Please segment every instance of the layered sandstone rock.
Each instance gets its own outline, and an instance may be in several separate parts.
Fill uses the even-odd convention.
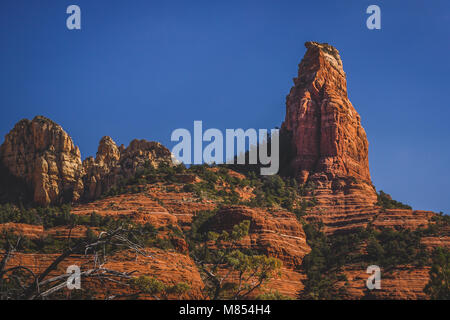
[[[157,168],[161,165],[172,165],[172,155],[169,149],[168,149],[158,142],[151,142],[144,140],[139,140],[135,139],[130,144],[121,154],[120,163],[125,176],[131,176],[135,174],[137,170],[144,168],[146,166]]]
[[[294,267],[301,264],[303,257],[311,251],[306,241],[306,237],[301,224],[291,212],[280,210],[275,210],[267,211],[263,209],[255,208],[251,208],[244,206],[232,206],[221,209],[214,217],[212,223],[212,227],[218,231],[224,230],[229,231],[236,225],[246,220],[250,221],[249,235],[240,242],[240,247],[259,251],[267,255],[276,257],[283,261],[284,266]]]
[[[170,151],[158,142],[152,142],[134,139],[126,149],[123,145],[118,148],[116,144],[110,137],[105,136],[101,139],[95,159],[90,157],[83,161],[83,166],[86,173],[84,179],[86,187],[85,198],[91,200],[98,198],[102,193],[106,192],[121,181],[134,177],[137,171],[148,167],[158,168],[161,165],[172,166],[172,155]]]
[[[10,223],[12,222],[8,223],[0,224],[0,234],[9,233],[16,235],[18,235],[31,239],[36,239],[42,237],[44,234],[44,227],[41,225],[32,225],[20,223]]]
[[[79,215],[84,215],[88,216],[94,212],[101,216],[107,216],[119,219],[130,218],[136,223],[142,224],[149,223],[158,228],[166,226],[176,226],[178,223],[177,217],[169,212],[166,208],[160,205],[157,200],[146,193],[140,193],[136,194],[125,194],[98,200],[92,202],[79,204],[74,206],[72,213]]]
[[[286,117],[281,129],[289,139],[291,158],[287,164],[300,183],[308,183],[314,186],[314,194],[317,204],[311,211],[310,220],[330,221],[329,229],[344,228],[350,230],[367,224],[376,210],[374,206],[377,200],[376,192],[371,182],[368,159],[368,142],[359,115],[348,99],[346,77],[338,50],[331,45],[306,42],[307,51],[299,66],[298,77],[294,79],[294,85],[287,97],[286,106]]]
[[[304,218],[309,222],[320,222],[324,224],[324,231],[328,234],[351,232],[358,228],[366,228],[369,224],[377,228],[404,228],[413,230],[427,227],[435,214],[431,212],[402,209],[384,209],[376,205],[377,197],[375,189],[371,182],[368,160],[368,141],[364,130],[361,125],[360,117],[348,99],[346,77],[339,53],[332,45],[306,42],[307,51],[299,66],[298,77],[294,79],[294,85],[286,100],[286,116],[282,128],[289,140],[291,158],[288,164],[294,175],[300,182],[309,184],[314,190],[306,199],[315,200],[315,204]]]
[[[148,255],[143,257],[142,255],[136,256],[136,252],[126,251],[122,251],[112,256],[109,256],[107,262],[102,266],[107,269],[125,272],[129,272],[133,271],[133,276],[138,277],[142,275],[156,278],[166,284],[171,285],[182,282],[189,284],[189,291],[181,296],[177,295],[168,296],[172,299],[200,299],[204,298],[202,292],[204,285],[197,268],[192,259],[187,255],[171,251],[166,251],[155,248],[144,248]],[[31,253],[14,253],[7,265],[8,268],[20,265],[28,268],[37,274],[41,273],[61,254]],[[128,294],[132,293],[130,287],[125,284],[117,284],[111,281],[96,281],[95,278],[82,278],[83,288],[88,292],[92,294],[95,299],[105,299],[113,295]],[[64,274],[68,266],[73,265],[80,266],[82,272],[95,267],[95,256],[89,254],[87,255],[72,255],[61,263],[59,265],[57,270],[52,270],[48,277],[50,278]],[[146,295],[142,295],[140,299],[156,299],[152,296]],[[0,257],[4,256],[4,252],[0,251]]]
[[[83,166],[86,173],[84,178],[85,188],[85,197],[89,199],[94,199],[98,197],[116,183],[115,178],[119,173],[120,169],[118,165],[120,158],[120,152],[115,142],[109,137],[105,136],[100,141],[96,157],[97,158],[89,157],[83,161]]]
[[[77,201],[83,193],[83,184],[82,180],[83,172],[79,148],[75,146],[69,135],[58,125],[45,117],[37,116],[31,121],[24,119],[17,123],[13,129],[6,135],[4,144],[0,147],[0,160],[5,168],[13,175],[24,179],[33,191],[33,201],[39,204],[45,205],[70,201]]]
[[[306,42],[307,51],[299,66],[298,77],[294,79],[294,86],[287,97],[286,108],[286,117],[282,128],[292,133],[292,140],[295,151],[295,156],[291,163],[298,178],[301,182],[305,182],[312,173],[325,173],[332,177],[338,176],[353,177],[370,182],[370,176],[368,160],[368,143],[365,132],[361,125],[360,117],[348,99],[347,93],[346,78],[339,52],[333,47],[327,44],[321,44],[314,42]]]
[[[366,283],[368,277],[365,268],[357,267],[353,266],[345,267],[343,271],[347,278],[349,299],[370,299],[393,300],[418,300],[427,299],[424,289],[429,280],[429,273],[430,267],[418,267],[407,265],[401,265],[390,271],[381,270],[382,276],[381,281],[381,289],[369,291],[367,288]]]
[[[437,214],[427,211],[418,211],[406,209],[385,209],[377,205],[377,194],[371,182],[368,160],[368,142],[359,116],[348,99],[345,75],[339,53],[335,48],[327,44],[306,42],[307,51],[299,66],[299,72],[286,102],[286,118],[281,128],[289,139],[291,159],[287,162],[291,170],[300,183],[308,183],[314,190],[305,199],[314,200],[315,204],[304,217],[307,222],[322,222],[325,234],[350,233],[359,228],[365,228],[369,225],[377,229],[390,228],[401,230],[414,230],[427,227],[434,223],[433,218]],[[345,265],[343,273],[347,276],[349,286],[348,291],[350,299],[380,298],[385,299],[426,299],[423,290],[429,279],[429,267],[398,266],[389,272],[383,271],[383,281],[382,290],[370,293],[366,288],[367,273],[364,266]],[[422,238],[421,242],[430,251],[439,246],[449,248],[448,230],[443,229],[436,235]]]
[[[314,200],[315,204],[303,218],[308,222],[321,221],[324,225],[326,234],[347,233],[361,227],[414,229],[426,227],[431,223],[435,214],[431,212],[402,209],[383,209],[376,205],[377,197],[371,182],[368,163],[368,142],[358,114],[348,100],[345,75],[338,51],[330,45],[308,42],[306,54],[299,67],[299,74],[287,99],[286,116],[282,129],[290,138],[293,157],[288,164],[300,182],[312,186],[310,194],[297,200]],[[84,216],[95,214],[121,219],[130,219],[135,223],[152,223],[159,231],[161,236],[171,240],[177,250],[168,251],[152,248],[152,257],[136,258],[134,254],[116,254],[108,263],[111,268],[123,271],[138,270],[138,274],[155,276],[167,283],[188,281],[193,289],[187,297],[201,297],[202,281],[196,265],[188,255],[187,243],[179,230],[188,230],[197,212],[221,208],[211,222],[214,231],[231,230],[233,226],[245,220],[250,220],[249,235],[239,242],[240,247],[279,258],[283,261],[282,275],[269,283],[264,289],[277,291],[295,298],[306,277],[299,268],[305,255],[311,252],[302,225],[293,213],[277,208],[251,208],[244,206],[223,206],[219,197],[198,197],[195,193],[183,191],[183,184],[197,183],[201,180],[193,174],[186,174],[175,184],[157,183],[145,186],[136,194],[125,194],[75,205],[72,213]],[[172,164],[170,151],[158,143],[141,140],[133,140],[128,147],[118,146],[109,136],[101,139],[96,158],[89,157],[81,164],[79,152],[65,132],[57,125],[45,118],[37,117],[33,121],[23,120],[9,133],[0,151],[1,163],[17,177],[24,178],[34,191],[34,200],[41,204],[56,203],[66,200],[75,201],[83,195],[86,200],[96,199],[123,180],[130,178],[143,168]],[[375,294],[380,298],[396,299],[425,298],[422,289],[428,281],[428,267],[399,266],[383,276],[383,290]],[[43,227],[10,223],[0,226],[0,231],[7,230],[33,239],[48,234],[56,238],[85,237],[87,227],[79,226],[72,230],[64,226],[44,230]],[[343,271],[347,276],[349,284],[349,298],[355,299],[368,298],[365,288],[367,277],[365,266],[346,265]],[[37,270],[45,267],[57,255],[41,254],[16,254],[10,265],[23,264]],[[450,244],[448,228],[432,236],[423,237],[421,241],[428,251],[440,246],[449,248]],[[235,190],[242,200],[250,200],[254,195],[250,187]],[[92,257],[73,256],[66,263],[87,263]],[[245,177],[231,171],[229,174],[240,179]],[[226,183],[218,183],[216,187],[226,189]],[[120,292],[127,292],[128,288],[116,288]]]

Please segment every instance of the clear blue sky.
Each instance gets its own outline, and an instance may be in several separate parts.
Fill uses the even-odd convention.
[[[170,135],[175,128],[192,128],[194,120],[202,120],[206,128],[268,128],[281,125],[285,112],[285,98],[297,73],[297,66],[305,51],[304,42],[311,40],[333,44],[340,50],[348,80],[350,99],[360,115],[370,143],[370,168],[374,184],[399,200],[411,204],[414,208],[450,212],[450,125],[449,96],[450,86],[450,5],[448,0],[294,1],[222,1],[60,0],[48,1],[0,0],[0,103],[3,111],[0,120],[0,136],[4,136],[19,119],[44,115],[62,125],[81,149],[82,157],[95,154],[100,138],[108,134],[118,143],[127,145],[134,137],[159,141],[171,148]],[[382,12],[382,30],[370,32],[364,24],[368,15],[364,12],[370,3],[380,5]],[[66,27],[66,7],[71,4],[80,5],[82,12],[82,31],[69,31]]]

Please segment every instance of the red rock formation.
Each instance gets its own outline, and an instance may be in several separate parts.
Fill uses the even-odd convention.
[[[17,123],[13,129],[5,136],[5,141],[0,148],[0,164],[7,172],[1,174],[8,174],[24,180],[33,193],[33,201],[40,205],[59,204],[67,202],[75,202],[83,197],[90,200],[95,199],[115,185],[121,180],[125,180],[134,176],[137,171],[147,166],[157,167],[162,164],[172,165],[172,156],[170,151],[159,143],[142,140],[133,140],[127,148],[117,146],[110,137],[104,137],[100,142],[96,158],[89,157],[82,163],[79,149],[73,143],[72,139],[59,125],[44,117],[38,116],[31,121],[24,119]],[[8,187],[2,186],[2,190]]]
[[[348,100],[345,75],[338,51],[330,45],[308,42],[306,54],[299,67],[299,73],[287,99],[286,118],[282,128],[290,137],[294,155],[289,164],[299,182],[315,186],[305,199],[316,200],[316,205],[308,210],[304,218],[308,222],[321,221],[327,234],[350,232],[360,227],[417,229],[433,223],[434,212],[399,209],[383,209],[376,205],[377,195],[371,183],[368,161],[368,142],[358,114]],[[35,201],[42,204],[59,203],[68,192],[70,201],[75,201],[83,194],[87,200],[94,200],[122,180],[133,177],[137,171],[148,165],[156,168],[162,164],[172,165],[170,151],[158,143],[141,140],[133,140],[128,148],[118,147],[110,137],[104,137],[100,142],[96,158],[88,158],[81,164],[79,152],[63,129],[46,118],[38,117],[31,121],[23,120],[9,133],[0,151],[1,163],[16,176],[26,179],[34,191]],[[141,193],[122,195],[75,205],[72,213],[79,215],[97,214],[117,218],[130,218],[137,223],[150,223],[159,229],[163,237],[171,236],[177,251],[165,251],[149,247],[155,258],[135,258],[134,254],[121,252],[108,260],[108,267],[124,271],[138,270],[138,274],[155,276],[167,283],[188,281],[194,290],[188,297],[201,297],[202,281],[197,267],[187,253],[188,248],[183,235],[172,236],[169,230],[188,230],[196,213],[203,210],[211,210],[223,206],[220,197],[197,196],[194,192],[184,192],[183,184],[199,183],[201,179],[193,174],[180,176],[177,184],[157,183],[140,187]],[[283,273],[263,289],[276,290],[293,298],[301,290],[306,276],[297,268],[310,250],[302,225],[293,213],[277,208],[251,208],[244,206],[229,206],[221,208],[212,220],[212,228],[217,231],[226,230],[245,220],[250,220],[249,235],[239,242],[240,247],[279,258],[283,261]],[[428,281],[428,267],[399,266],[383,274],[383,289],[374,293],[379,298],[398,299],[425,298],[423,288]],[[70,231],[65,225],[46,230],[42,227],[9,223],[0,226],[0,231],[7,230],[32,238],[50,235],[64,239],[70,233],[73,238],[85,237],[87,228],[81,225]],[[349,284],[349,296],[344,298],[359,299],[365,297],[365,266],[345,265],[343,271],[347,276]],[[9,265],[21,264],[42,270],[56,255],[17,253]],[[423,237],[420,242],[429,250],[439,246],[450,247],[449,228],[442,228],[439,233]],[[242,200],[250,200],[254,195],[250,187],[235,189]],[[92,257],[73,255],[65,264],[89,263]],[[220,190],[229,188],[223,180],[215,185]],[[246,177],[230,171],[231,176],[241,179]],[[125,293],[128,288],[114,288]],[[104,289],[99,285],[95,291]]]
[[[98,198],[101,194],[109,189],[116,183],[115,179],[118,175],[120,170],[118,163],[120,159],[120,152],[115,142],[109,137],[105,136],[100,140],[96,158],[89,157],[83,161],[83,165],[86,175],[84,176],[85,192],[85,198],[90,199]]]
[[[13,129],[6,135],[4,144],[0,147],[0,161],[14,176],[23,178],[34,192],[33,198],[36,203],[43,205],[47,205],[51,203],[60,203],[70,201],[77,201],[83,193],[83,183],[81,178],[83,174],[79,148],[75,146],[67,133],[58,125],[45,117],[37,116],[31,121],[24,119],[17,123]]]
[[[345,267],[344,272],[348,281],[348,289],[349,299],[366,299],[370,293],[370,299],[395,300],[428,299],[423,290],[429,280],[429,267],[415,267],[407,265],[397,267],[393,270],[388,272],[381,270],[381,289],[371,291],[367,290],[366,283],[368,276],[364,268],[356,267]]]
[[[243,206],[234,206],[221,209],[213,218],[212,227],[219,231],[223,230],[230,231],[236,225],[246,220],[250,221],[249,235],[242,240],[240,244],[242,248],[249,248],[270,256],[276,257],[283,261],[283,265],[291,267],[300,265],[303,257],[311,251],[306,241],[306,237],[301,224],[291,212],[280,210],[272,210],[268,211],[257,208],[250,208]]]
[[[370,177],[368,159],[368,143],[365,132],[361,125],[360,117],[348,99],[345,74],[339,52],[333,47],[327,44],[321,44],[314,42],[309,42],[305,44],[308,49],[299,66],[298,78],[293,79],[295,84],[287,98],[286,107],[286,118],[282,128],[292,133],[292,139],[296,152],[292,165],[299,180],[304,183],[312,173],[327,173],[329,177],[343,176],[352,177],[370,182]]]
[[[136,257],[136,252],[122,251],[113,256],[110,256],[104,266],[107,269],[123,271],[137,271],[132,275],[137,277],[143,275],[156,278],[166,284],[170,285],[175,283],[184,282],[190,286],[190,291],[182,296],[175,296],[171,298],[192,299],[199,299],[203,298],[202,291],[204,285],[197,268],[195,264],[189,256],[179,253],[171,251],[166,251],[154,248],[144,248],[149,256],[140,256]],[[12,257],[8,262],[7,267],[12,267],[20,265],[28,268],[37,274],[43,272],[60,254],[36,254],[14,253]],[[104,281],[100,283],[96,282],[90,278],[83,278],[83,288],[93,290],[95,299],[104,299],[114,294],[131,294],[130,286],[118,285],[108,281]],[[51,272],[49,278],[63,274],[69,265],[79,265],[83,272],[94,267],[94,255],[72,255],[58,266],[58,269]],[[140,298],[154,299],[154,297],[148,296],[144,296]],[[1,258],[5,252],[0,252]]]
[[[133,176],[137,170],[145,166],[158,167],[163,164],[168,165],[172,165],[172,155],[169,149],[168,149],[158,142],[151,142],[144,140],[138,140],[136,139],[131,142],[129,146],[121,152],[120,163],[125,176]]]
[[[306,42],[307,51],[299,66],[299,72],[286,102],[286,118],[282,128],[289,138],[293,155],[289,164],[296,178],[302,183],[308,183],[315,188],[307,198],[316,200],[315,206],[310,209],[304,218],[309,222],[322,222],[324,226],[323,230],[328,234],[347,233],[370,225],[376,229],[389,228],[415,230],[419,228],[425,228],[434,223],[432,218],[436,216],[434,212],[403,209],[384,209],[377,205],[377,196],[371,181],[368,162],[368,142],[358,114],[348,99],[345,74],[338,51],[330,45]],[[383,274],[382,290],[373,292],[375,297],[383,299],[426,299],[423,289],[429,279],[429,267],[399,266]],[[348,265],[343,268],[349,283],[348,291],[350,299],[363,299],[367,293],[365,282],[368,276],[365,272],[365,267]],[[449,248],[449,230],[444,229],[437,235],[422,238],[422,242],[429,251],[438,246]]]
[[[138,194],[125,194],[75,206],[71,213],[79,215],[89,215],[94,212],[102,216],[109,216],[119,218],[131,217],[136,223],[151,223],[157,228],[169,226],[178,226],[183,229],[189,229],[193,216],[199,211],[216,209],[221,202],[203,200],[199,202],[192,194],[166,190],[168,186],[157,184],[148,187],[146,191]],[[285,266],[292,267],[299,265],[304,257],[311,250],[306,241],[306,237],[301,224],[293,213],[283,210],[266,210],[258,208],[251,208],[244,206],[232,206],[221,209],[215,217],[212,228],[218,230],[229,230],[235,225],[245,220],[249,220],[251,224],[248,236],[241,243],[241,247],[250,249],[276,257],[282,260]]]
[[[94,200],[117,184],[121,180],[125,180],[134,177],[137,171],[147,166],[158,168],[161,164],[172,165],[172,156],[169,150],[157,142],[151,142],[144,140],[133,140],[127,148],[121,147],[119,148],[111,138],[106,136],[101,139],[95,161],[91,156],[83,162],[83,166],[86,173],[84,177],[86,188],[84,197],[89,200]]]
[[[176,216],[169,213],[167,209],[161,206],[155,199],[144,193],[140,193],[138,194],[126,194],[99,200],[84,204],[80,204],[73,207],[72,213],[79,215],[84,215],[88,216],[94,212],[101,216],[109,216],[115,218],[131,218],[134,222],[143,224],[150,223],[156,227],[167,226],[171,225],[176,226],[178,222]]]
[[[318,204],[311,211],[310,220],[330,221],[330,228],[345,228],[349,230],[367,224],[376,210],[373,206],[377,200],[376,192],[371,182],[368,160],[368,143],[365,131],[362,127],[360,117],[348,99],[346,78],[339,52],[332,45],[306,42],[307,51],[299,66],[298,77],[294,79],[294,86],[287,97],[286,106],[286,117],[282,127],[291,139],[291,147],[294,152],[289,164],[300,183],[309,183],[315,186],[314,194]]]
[[[0,224],[0,234],[3,234],[4,232],[11,233],[16,235],[20,235],[27,238],[32,239],[36,239],[42,237],[44,234],[44,230],[43,226],[33,225],[18,223],[3,223],[5,224]]]

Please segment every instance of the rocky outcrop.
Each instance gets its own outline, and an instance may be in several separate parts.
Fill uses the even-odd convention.
[[[113,186],[116,182],[115,177],[119,175],[120,168],[118,165],[120,158],[120,152],[115,142],[109,137],[103,137],[100,141],[96,158],[89,157],[83,161],[83,165],[86,175],[84,176],[85,190],[85,198],[90,199],[94,199],[100,196],[104,192]]]
[[[374,206],[377,200],[376,192],[371,182],[368,159],[368,141],[359,115],[348,99],[346,77],[338,50],[331,45],[309,42],[305,44],[307,51],[299,66],[298,77],[294,79],[294,85],[286,99],[286,117],[282,127],[285,136],[289,138],[288,144],[291,157],[288,161],[287,166],[300,183],[314,185],[314,194],[317,204],[311,211],[310,220],[333,221],[334,225],[329,225],[329,229],[345,228],[349,230],[365,225],[371,220],[373,214],[377,211]]]
[[[104,137],[100,142],[96,158],[89,157],[82,163],[79,149],[74,144],[70,136],[56,123],[42,116],[37,116],[32,121],[25,119],[18,122],[12,130],[6,135],[4,144],[0,147],[0,173],[2,177],[0,189],[0,200],[5,197],[10,198],[9,192],[6,197],[2,194],[15,186],[2,185],[15,178],[19,179],[17,183],[24,181],[24,185],[19,185],[23,193],[29,188],[32,194],[31,200],[40,205],[60,204],[64,203],[75,202],[83,198],[90,200],[95,199],[121,181],[133,177],[137,171],[145,167],[157,167],[163,164],[172,166],[172,156],[170,151],[159,143],[142,140],[133,140],[127,148],[123,146],[118,147],[110,137]]]
[[[95,159],[90,157],[83,161],[83,166],[86,173],[84,179],[86,187],[85,199],[92,200],[97,198],[121,181],[134,177],[137,171],[149,167],[157,168],[161,165],[172,166],[172,155],[170,151],[158,142],[151,142],[144,140],[133,140],[127,148],[123,146],[117,147],[116,143],[109,137],[106,136],[101,139]]]
[[[82,215],[89,216],[93,212],[103,217],[108,216],[112,218],[120,218],[124,219],[129,218],[133,220],[133,222],[141,224],[149,223],[158,228],[168,226],[174,226],[178,224],[177,217],[169,212],[166,208],[162,206],[152,197],[145,193],[132,194],[134,195],[125,194],[98,200],[87,203],[83,203],[75,205],[71,212],[77,215]]]
[[[11,132],[6,135],[4,144],[0,147],[0,160],[2,164],[12,175],[24,179],[33,191],[33,200],[40,205],[76,201],[80,198],[83,192],[83,186],[82,177],[84,172],[82,166],[79,148],[74,145],[72,139],[60,126],[45,117],[37,116],[32,121],[25,119],[17,123]]]
[[[222,209],[215,215],[211,224],[213,229],[220,231],[224,230],[231,231],[234,226],[246,220],[250,221],[249,235],[240,242],[240,247],[257,251],[267,255],[276,257],[283,261],[283,265],[291,267],[300,265],[303,257],[311,251],[306,241],[306,236],[300,223],[292,212],[281,210],[272,210],[268,211],[258,208],[251,208],[244,206],[231,206]]]
[[[157,168],[161,165],[172,165],[172,155],[169,149],[168,149],[158,142],[151,142],[144,140],[139,140],[135,139],[130,144],[121,154],[120,163],[125,176],[130,176],[135,174],[137,170],[144,168],[146,166]]]
[[[427,299],[427,295],[423,291],[429,280],[429,267],[421,267],[406,265],[401,265],[390,271],[381,269],[382,279],[381,277],[382,284],[380,290],[375,290],[369,291],[366,286],[368,275],[365,268],[353,266],[345,267],[343,271],[347,278],[347,283],[348,299],[369,299],[392,300],[420,300]]]
[[[128,251],[121,251],[109,257],[103,267],[107,269],[128,272],[133,271],[132,277],[146,276],[153,277],[166,284],[171,285],[182,282],[189,285],[189,291],[181,296],[179,295],[172,295],[167,298],[172,299],[205,299],[202,292],[204,285],[199,272],[193,260],[187,255],[175,252],[162,250],[155,248],[144,248],[149,255],[136,257],[136,253]],[[104,300],[113,295],[129,295],[133,293],[129,285],[125,284],[117,284],[112,281],[96,281],[95,277],[87,277],[82,280],[84,290],[95,299]],[[34,253],[14,253],[10,260],[9,259],[6,267],[25,266],[35,273],[43,272],[60,254]],[[61,275],[61,270],[67,270],[67,266],[74,265],[80,266],[82,272],[99,266],[95,263],[96,259],[92,254],[85,255],[72,255],[68,258],[60,263],[57,269],[51,271],[48,278],[50,278]],[[155,299],[155,297],[150,295],[142,295],[139,299]],[[0,258],[4,255],[4,251],[0,251]]]
[[[298,179],[302,182],[306,182],[309,176],[315,173],[324,173],[333,178],[337,176],[352,177],[370,182],[370,176],[368,160],[368,143],[365,132],[361,125],[360,117],[348,99],[347,92],[346,78],[339,52],[331,45],[312,42],[306,42],[307,51],[299,66],[298,77],[294,79],[294,86],[287,97],[286,106],[286,118],[281,128],[292,133],[292,146],[295,150],[295,155],[291,164]]]

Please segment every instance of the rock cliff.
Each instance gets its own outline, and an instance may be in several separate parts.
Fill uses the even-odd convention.
[[[368,160],[368,143],[365,132],[361,125],[360,117],[348,99],[346,79],[341,59],[338,51],[330,45],[313,42],[306,42],[307,51],[299,66],[298,77],[294,79],[294,86],[287,97],[286,108],[286,117],[282,128],[292,133],[292,146],[295,150],[295,156],[291,164],[298,179],[302,182],[306,182],[309,176],[318,173],[324,173],[332,178],[341,176],[346,177],[352,177],[370,182],[370,176]]]
[[[47,205],[51,203],[58,203],[76,201],[80,198],[83,192],[83,186],[82,177],[84,173],[81,161],[80,152],[66,132],[59,125],[44,117],[38,116],[31,121],[25,119],[17,123],[10,133],[6,135],[4,144],[0,147],[0,158],[2,163],[14,176],[23,178],[33,191],[33,201],[41,205]]]
[[[31,121],[26,119],[19,121],[11,131],[6,135],[4,143],[0,146],[0,159],[2,178],[3,183],[7,176],[11,175],[24,181],[27,187],[31,190],[33,202],[42,206],[74,202],[83,199],[91,200],[97,198],[119,182],[133,177],[137,171],[145,167],[157,167],[162,164],[172,165],[172,156],[170,151],[159,143],[142,140],[133,140],[127,148],[123,146],[118,147],[110,137],[104,137],[100,142],[96,158],[89,157],[82,163],[80,152],[63,128],[51,120],[41,116],[37,116]],[[10,186],[2,186],[1,190],[8,189]]]
[[[375,211],[374,206],[377,200],[376,192],[371,182],[368,158],[368,141],[359,115],[348,99],[346,77],[338,50],[331,45],[309,42],[305,44],[307,51],[299,66],[298,75],[294,80],[294,85],[286,99],[286,116],[281,129],[289,139],[291,157],[286,165],[301,184],[313,184],[318,205],[310,212],[317,214],[309,217],[313,220],[324,220],[326,215],[333,215],[334,220],[339,220],[339,224],[349,229],[360,226],[367,223]]]
[[[126,149],[123,145],[118,148],[116,144],[110,137],[106,136],[100,140],[97,154],[95,159],[90,157],[83,161],[83,166],[86,173],[84,177],[86,188],[85,195],[85,199],[90,200],[98,198],[102,193],[106,192],[121,181],[134,177],[137,171],[149,167],[157,168],[161,165],[172,165],[172,156],[169,150],[157,142],[151,142],[144,140],[133,140]]]

